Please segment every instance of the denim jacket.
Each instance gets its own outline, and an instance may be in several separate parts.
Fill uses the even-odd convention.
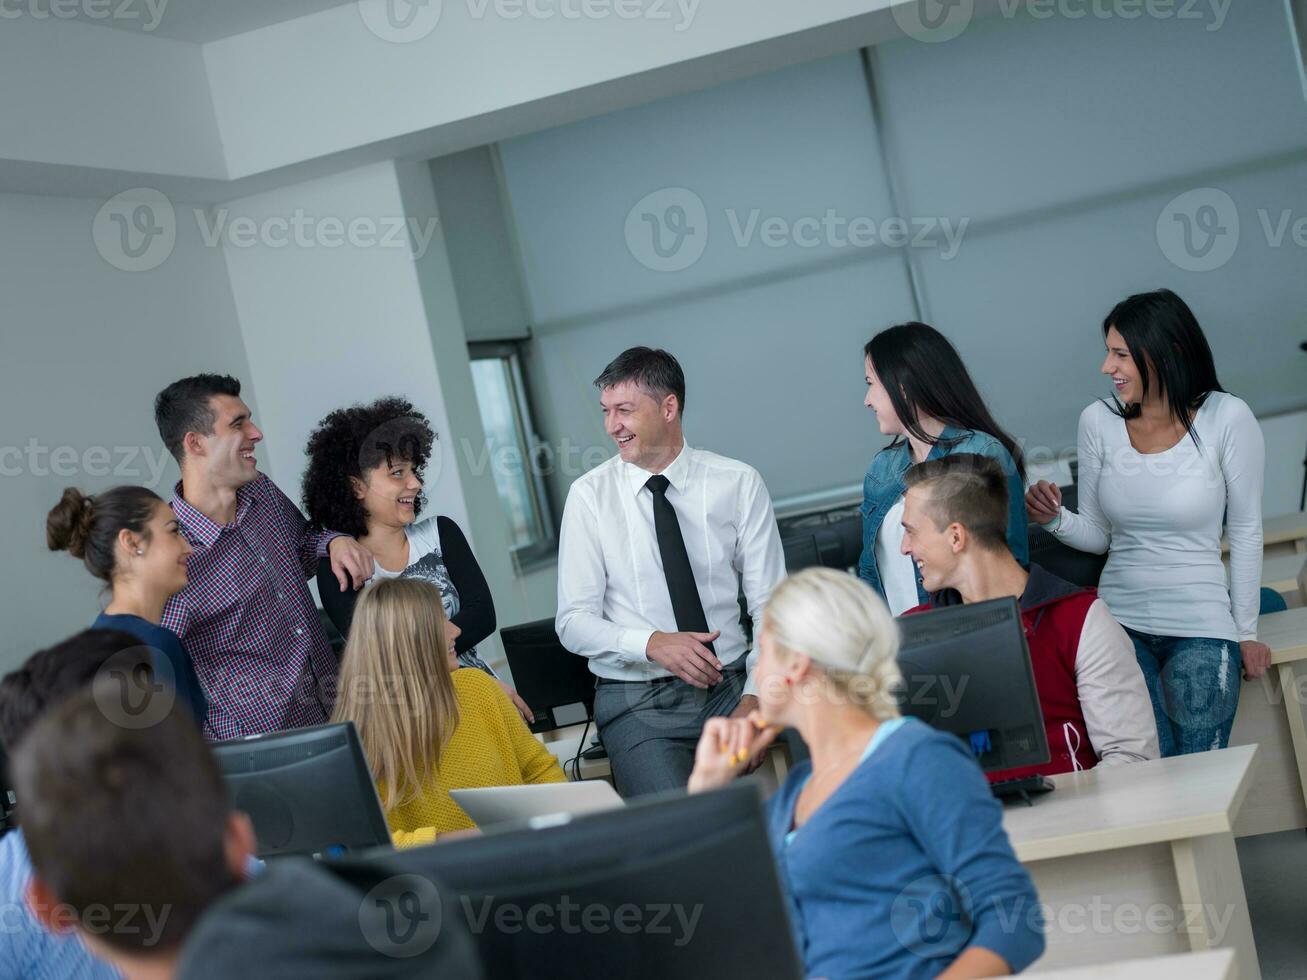
[[[909,446],[905,440],[901,445],[883,450],[874,457],[864,477],[864,499],[860,510],[862,519],[862,550],[859,563],[859,577],[884,597],[885,592],[877,566],[875,546],[878,533],[885,516],[905,491],[904,476],[912,464]],[[986,433],[946,427],[927,457],[929,461],[953,453],[973,453],[994,458],[1008,475],[1009,509],[1007,540],[1013,555],[1025,567],[1029,561],[1029,549],[1024,501],[1024,484],[1008,451],[998,440]],[[925,603],[929,598],[918,578],[917,589],[920,602]]]

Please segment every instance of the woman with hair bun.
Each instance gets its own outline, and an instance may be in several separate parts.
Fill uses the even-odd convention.
[[[866,583],[832,569],[810,568],[778,585],[765,609],[758,637],[759,708],[747,719],[710,718],[701,736],[688,789],[699,792],[722,786],[738,776],[783,726],[796,728],[811,751],[811,760],[798,764],[767,805],[769,833],[807,976],[875,976],[905,978],[999,976],[1024,970],[1044,951],[1042,924],[1031,878],[1017,861],[1002,825],[1002,811],[962,740],[900,715],[896,701],[898,630],[883,601]]]
[[[168,504],[149,489],[137,486],[121,486],[90,496],[69,487],[48,514],[46,527],[47,545],[51,551],[66,551],[83,561],[90,574],[107,583],[111,594],[108,605],[91,626],[95,629],[121,630],[135,636],[152,651],[156,677],[173,685],[179,702],[186,704],[203,730],[208,715],[208,700],[180,638],[160,623],[165,603],[187,585],[187,560],[192,550]]]

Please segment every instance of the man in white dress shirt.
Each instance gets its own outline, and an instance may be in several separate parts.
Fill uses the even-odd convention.
[[[707,717],[750,712],[757,704],[749,677],[755,658],[741,625],[738,597],[742,590],[756,630],[763,606],[785,574],[783,553],[769,495],[760,475],[749,465],[686,445],[681,427],[686,387],[680,364],[666,351],[637,347],[620,354],[596,380],[607,431],[618,446],[618,455],[577,479],[570,488],[560,532],[557,632],[566,649],[586,657],[597,680],[595,716],[619,792],[630,797],[685,786],[692,769],[695,746]]]

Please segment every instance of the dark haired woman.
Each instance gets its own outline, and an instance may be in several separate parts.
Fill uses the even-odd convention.
[[[1008,545],[1020,564],[1027,565],[1029,552],[1024,496],[1024,464],[1020,447],[992,418],[954,346],[930,325],[913,322],[893,327],[875,335],[864,347],[867,392],[863,404],[874,412],[881,432],[894,440],[874,457],[864,477],[862,549],[858,576],[884,596],[894,616],[928,601],[912,559],[901,550],[904,474],[913,464],[955,453],[972,453],[995,458],[1009,479]]]
[[[1115,384],[1115,401],[1096,401],[1081,413],[1078,437],[1079,513],[1064,509],[1056,486],[1042,482],[1032,487],[1025,498],[1030,515],[1064,542],[1083,551],[1109,554],[1099,585],[1099,595],[1130,634],[1150,691],[1164,757],[1226,746],[1240,694],[1239,676],[1258,677],[1269,667],[1270,649],[1256,641],[1262,550],[1261,504],[1265,441],[1249,406],[1220,387],[1209,344],[1189,307],[1171,290],[1130,296],[1113,309],[1102,324],[1107,354],[1101,370]],[[1230,537],[1230,586],[1220,557],[1223,517]]]
[[[306,450],[309,461],[303,484],[303,502],[311,524],[353,535],[374,557],[374,580],[402,577],[426,579],[439,588],[447,618],[460,629],[456,650],[460,666],[479,668],[499,680],[496,674],[476,653],[475,645],[490,636],[497,626],[494,605],[487,582],[460,527],[447,516],[432,516],[418,521],[424,501],[422,475],[436,439],[427,419],[402,397],[384,397],[370,404],[336,410],[325,417],[311,435]],[[317,576],[323,607],[342,636],[349,634],[357,591],[342,589],[327,563],[322,563]],[[501,685],[527,721],[534,717],[516,692],[501,681]]]
[[[180,702],[188,706],[203,729],[208,713],[208,702],[191,660],[177,634],[159,624],[167,600],[187,586],[187,560],[192,551],[170,507],[148,488],[124,485],[90,497],[73,488],[65,490],[59,503],[48,513],[46,532],[50,550],[65,550],[83,562],[92,575],[110,584],[111,596],[105,611],[91,624],[94,629],[122,630],[138,638],[154,652],[155,676],[171,683]]]

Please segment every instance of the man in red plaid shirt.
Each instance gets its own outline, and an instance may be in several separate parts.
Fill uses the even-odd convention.
[[[226,739],[326,722],[333,702],[337,665],[306,582],[326,555],[343,588],[359,588],[372,575],[373,557],[350,536],[311,529],[297,507],[256,466],[254,448],[263,437],[240,396],[241,384],[233,377],[204,374],[174,382],[155,401],[156,422],[163,442],[179,463],[182,476],[169,503],[194,550],[187,562],[189,585],[167,603],[160,623],[182,637],[210,703],[205,735],[214,739]]]

